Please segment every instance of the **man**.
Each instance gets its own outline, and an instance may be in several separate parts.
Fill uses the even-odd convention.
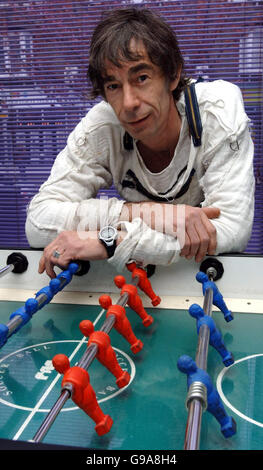
[[[198,83],[189,87],[190,81],[184,77],[184,63],[174,33],[164,21],[149,10],[130,8],[112,11],[101,22],[94,31],[90,50],[89,77],[93,86],[93,95],[104,98],[82,120],[68,138],[67,146],[57,157],[48,180],[44,183],[29,206],[26,228],[29,244],[34,247],[46,246],[38,270],[54,277],[54,266],[66,267],[71,260],[78,259],[91,260],[106,259],[120,271],[131,258],[143,264],[170,264],[177,261],[180,256],[200,262],[204,256],[233,251],[243,251],[250,237],[253,218],[254,189],[253,166],[253,146],[248,127],[249,121],[244,109],[240,90],[234,85],[220,80],[209,83]],[[110,187],[113,182],[122,199],[96,200],[98,189]]]

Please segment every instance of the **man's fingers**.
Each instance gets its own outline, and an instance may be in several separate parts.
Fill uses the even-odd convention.
[[[45,268],[45,258],[42,254],[41,260],[40,258],[38,271],[41,275],[44,272]]]
[[[181,241],[179,240],[180,247],[182,247],[180,252],[180,256],[183,257],[187,257],[189,255],[190,251],[190,240],[187,234],[188,233],[185,233],[183,239],[182,237]]]
[[[205,226],[201,221],[200,223],[196,225],[196,230],[198,234],[199,240],[199,244],[198,248],[195,253],[195,261],[197,262],[201,262],[206,255],[208,251],[208,249],[210,242],[210,237],[208,232]]]
[[[52,279],[56,277],[56,274],[54,270],[54,265],[51,261],[47,260],[46,259],[45,268],[46,272],[48,276]]]
[[[191,259],[194,257],[197,262],[201,262],[207,253],[209,244],[209,236],[204,226],[201,221],[191,227],[188,231],[188,236],[190,241],[190,245],[188,253],[186,256],[187,259]]]
[[[186,256],[187,259],[191,259],[196,256],[197,252],[199,251],[201,242],[200,231],[200,227],[197,227],[193,225],[188,231],[188,235],[190,240],[190,248],[188,256]]]
[[[57,261],[55,258],[53,263],[52,259],[51,261],[52,255],[48,255],[47,253],[48,249],[47,251],[45,248],[44,253],[41,258],[39,264],[38,272],[41,274],[45,272],[46,270],[46,274],[51,278],[57,277],[56,276],[56,274],[54,270],[55,263]]]
[[[199,231],[195,226],[196,225],[190,225],[192,226],[188,226],[187,231],[185,234],[185,242],[181,251],[181,256],[187,258],[185,259],[190,259],[196,256],[196,255],[200,249],[200,247],[202,243],[200,233],[201,229],[199,227]],[[202,233],[205,233],[204,229]],[[206,248],[207,247],[202,248],[205,250]]]
[[[217,232],[215,227],[206,216],[205,214],[202,214],[202,222],[206,230],[209,237],[209,242],[207,252],[210,255],[214,255],[216,250],[217,244]]]
[[[219,209],[215,207],[202,207],[201,209],[209,219],[218,218],[220,215],[220,209]]]
[[[187,226],[185,226],[185,242],[182,247],[181,254],[184,257],[188,259],[195,257],[196,262],[201,262],[207,254],[211,255],[215,254],[217,243],[217,234],[216,229],[210,221],[208,215],[211,218],[215,218],[219,216],[220,212],[217,208],[205,208],[205,211],[200,211],[200,216],[191,223],[188,222]]]

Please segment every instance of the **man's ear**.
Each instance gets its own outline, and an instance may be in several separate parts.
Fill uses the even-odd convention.
[[[174,79],[172,81],[171,79],[170,86],[170,90],[171,92],[175,90],[177,87],[181,77],[182,66],[181,63],[178,67],[177,73]]]

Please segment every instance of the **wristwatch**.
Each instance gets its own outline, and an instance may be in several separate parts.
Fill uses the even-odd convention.
[[[105,247],[107,251],[108,257],[109,258],[113,256],[117,245],[118,232],[114,227],[110,226],[104,226],[100,231],[98,235],[98,238],[100,241]]]

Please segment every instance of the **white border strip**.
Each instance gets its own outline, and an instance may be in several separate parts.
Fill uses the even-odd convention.
[[[238,255],[220,256],[215,258],[222,263],[224,268],[224,275],[216,282],[219,289],[226,298],[249,298],[263,300],[263,257]],[[177,262],[169,266],[157,266],[154,274],[150,279],[154,291],[162,297],[166,295],[183,296],[199,296],[201,293],[201,285],[194,279],[201,265],[193,260],[187,260],[181,257]],[[88,274],[81,277],[73,276],[72,280],[62,291],[75,291],[104,293],[111,292],[119,293],[119,289],[114,285],[114,278],[119,272],[106,261],[95,261],[90,263],[90,270]],[[26,272],[22,274],[9,273],[1,278],[0,286],[3,288],[13,289],[15,291],[18,289],[34,289],[36,292],[44,286],[49,284],[50,280],[46,274],[39,274],[37,268],[42,254],[42,250],[24,250],[23,252],[26,256],[28,260],[28,268]],[[11,250],[0,250],[0,266],[5,266]],[[132,275],[124,267],[123,274],[128,282]]]
[[[60,292],[54,296],[54,297],[50,303],[55,304],[60,303],[74,305],[95,305],[99,306],[99,298],[101,293],[92,292],[88,293],[80,292]],[[230,310],[233,312],[263,314],[263,300],[251,298],[224,298],[225,302]],[[204,296],[170,296],[166,295],[161,297],[161,302],[158,307],[154,307],[158,312],[158,308],[180,310],[188,309],[192,303],[203,304]],[[13,301],[26,302],[27,298],[35,298],[35,291],[18,289],[19,290],[9,289],[0,289],[0,300],[7,301]],[[150,299],[140,292],[139,293],[145,308],[153,308]],[[120,296],[119,294],[108,292],[112,299],[112,303],[116,303]],[[12,312],[10,311],[5,320],[7,321]],[[219,310],[215,307],[213,307],[214,312]],[[4,320],[2,316],[1,320]]]

